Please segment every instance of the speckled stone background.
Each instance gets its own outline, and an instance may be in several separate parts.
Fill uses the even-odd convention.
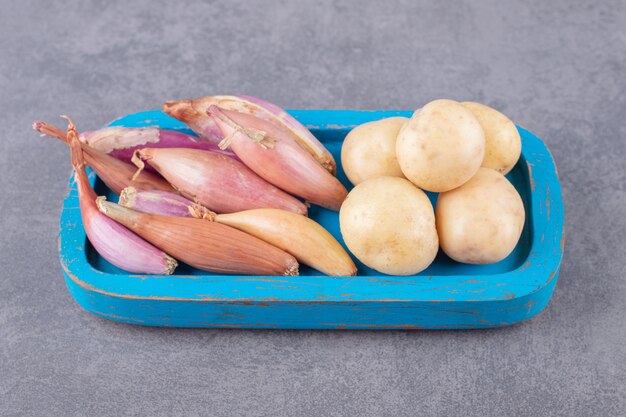
[[[0,227],[0,415],[5,416],[190,416],[201,415],[224,416],[331,416],[430,415],[447,416],[626,416],[626,14],[624,1],[429,2],[419,1],[267,1],[115,1],[51,2],[24,0],[2,2],[0,9]],[[564,188],[567,242],[562,270],[553,299],[544,312],[529,322],[500,330],[431,332],[180,330],[135,327],[106,321],[80,310],[66,290],[57,257],[58,219],[70,169],[66,147],[52,140],[39,138],[29,126],[36,117],[61,123],[58,114],[72,114],[81,129],[94,129],[121,115],[159,107],[162,100],[223,92],[242,93],[263,97],[289,108],[407,109],[440,97],[483,101],[498,108],[545,140],[554,155]]]

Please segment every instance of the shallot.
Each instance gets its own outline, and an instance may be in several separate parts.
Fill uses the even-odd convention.
[[[247,96],[218,95],[177,101],[167,101],[163,107],[163,111],[169,115],[185,123],[201,136],[218,143],[223,136],[212,120],[207,117],[207,110],[212,105],[216,105],[222,108],[252,115],[272,123],[288,131],[296,142],[309,153],[326,169],[334,175],[336,171],[336,164],[332,155],[318,139],[304,126],[279,106],[258,98]]]
[[[144,240],[120,224],[100,212],[96,204],[96,194],[91,186],[85,170],[85,162],[75,126],[70,118],[66,117],[69,122],[67,137],[70,145],[72,164],[75,170],[75,178],[80,204],[82,219],[87,237],[98,253],[110,263],[126,271],[134,273],[165,274],[171,274],[177,265],[176,260]]]
[[[220,147],[230,147],[244,163],[265,180],[286,191],[303,198],[312,203],[337,211],[340,207],[347,194],[347,190],[336,177],[331,174],[318,163],[309,153],[296,143],[292,136],[285,129],[252,115],[223,109],[213,105],[207,110],[223,133],[226,138],[220,143]]]
[[[173,148],[146,148],[137,151],[133,159],[134,163],[140,168],[139,173],[144,165],[143,161],[147,161],[171,184],[184,196],[197,202],[218,213],[227,213],[256,208],[278,208],[306,215],[307,207],[300,201],[262,179],[242,163],[229,157],[211,152],[193,149]]]
[[[98,197],[97,204],[100,211],[133,231],[156,246],[170,253],[178,259],[196,268],[213,272],[235,274],[274,275],[298,275],[298,263],[295,258],[284,251],[262,240],[233,228],[217,223],[200,219],[157,215],[143,213],[106,201],[105,197]]]
[[[282,210],[274,209],[256,209],[228,214],[220,214],[215,216],[215,221],[236,228],[259,238],[291,254],[300,262],[331,276],[346,276],[355,275],[357,270],[351,258],[333,236],[320,225],[314,221],[306,217]]]

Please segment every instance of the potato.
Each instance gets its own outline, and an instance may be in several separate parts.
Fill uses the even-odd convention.
[[[438,250],[438,239],[435,224],[434,211],[432,205],[424,192],[405,179],[394,177],[379,177],[364,181],[358,185],[349,193],[340,210],[340,229],[345,242],[350,251],[364,264],[382,273],[397,275],[412,275],[424,270],[433,262]]]
[[[456,101],[441,99],[430,102],[414,114],[399,132],[396,145],[397,158],[403,173],[409,180],[422,189],[438,192],[448,191],[463,184],[475,174],[483,161],[485,148],[485,139],[482,127],[472,112]]]
[[[362,124],[351,130],[344,140],[341,153],[342,166],[351,184],[356,185],[368,179],[383,176],[404,177],[397,161],[395,148],[396,140],[399,130],[409,119],[404,117],[394,117]]]
[[[525,220],[525,212],[521,197],[511,183],[501,174],[489,168],[480,168],[478,172],[467,182],[457,189],[439,194],[436,206],[436,224],[441,248],[449,257],[459,262],[474,264],[485,264],[497,262],[507,257],[514,249],[521,235]]]
[[[518,130],[512,121],[503,114],[492,108],[482,104],[474,102],[463,102],[461,104],[470,110],[479,121],[484,131],[486,144],[484,159],[482,163],[483,167],[491,168],[503,174],[507,174],[516,164],[521,154],[521,139]]]

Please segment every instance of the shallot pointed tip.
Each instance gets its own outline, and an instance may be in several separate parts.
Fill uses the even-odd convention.
[[[98,196],[95,201],[98,208],[100,212],[104,213],[102,214],[107,214],[108,210],[107,208],[107,204],[111,204],[110,203],[106,201],[106,196]]]
[[[185,100],[180,100],[176,101],[172,100],[165,102],[162,107],[162,111],[170,116],[183,121],[197,117],[200,114],[193,106],[192,100],[187,99]]]
[[[46,122],[42,121],[35,121],[32,125],[33,129],[41,133],[42,137],[47,135],[48,136],[54,137],[63,141],[67,141],[66,136],[66,132],[61,129]]]
[[[71,117],[67,115],[61,115],[60,117],[67,120],[69,125],[68,126],[68,131],[71,130],[76,131],[76,127]]]
[[[84,157],[77,129],[72,119],[69,116],[63,115],[61,117],[67,120],[68,124],[66,136],[66,140],[70,148],[71,157],[71,161],[72,165],[76,171],[84,168],[85,164]]]
[[[41,121],[34,121],[32,124],[32,128],[39,133],[40,133],[40,137],[45,137],[46,135],[46,133],[44,131],[46,124],[45,122]]]
[[[138,169],[132,177],[131,180],[134,182],[144,169],[145,168],[145,164],[143,159],[144,157],[141,150],[136,150],[133,154],[131,161]]]
[[[207,112],[209,115],[214,117],[221,113],[220,108],[216,105],[215,104],[211,104],[207,109]]]
[[[119,199],[117,203],[125,207],[133,207],[135,201],[137,197],[137,192],[136,188],[132,186],[127,186],[129,187],[124,188],[120,194]]]
[[[188,207],[189,212],[191,216],[198,219],[202,219],[211,221],[215,221],[216,213],[197,203],[194,203]]]

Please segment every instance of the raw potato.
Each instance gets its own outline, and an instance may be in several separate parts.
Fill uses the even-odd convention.
[[[404,117],[394,117],[362,124],[352,129],[345,139],[342,147],[341,158],[343,168],[352,185],[356,185],[368,179],[383,176],[392,176],[404,178],[396,157],[396,140],[399,130],[409,119]]]
[[[479,122],[472,112],[458,102],[452,100],[440,99],[429,103],[415,113],[399,133],[396,145],[397,158],[403,173],[409,180],[422,189],[437,192],[443,192],[456,188],[470,179],[476,172],[483,161],[485,149],[485,139],[483,130]]]
[[[383,273],[395,275],[412,275],[424,270],[433,262],[438,250],[438,241],[433,208],[426,194],[406,179],[394,177],[379,177],[361,182],[349,193],[340,210],[340,229],[346,245],[359,260],[369,267]]]
[[[474,102],[463,102],[462,105],[469,109],[479,121],[484,131],[486,144],[484,159],[482,163],[482,167],[492,168],[503,174],[507,174],[516,165],[521,153],[521,139],[518,130],[512,121],[503,114],[492,108],[482,104]]]
[[[497,262],[507,257],[514,249],[521,235],[525,220],[525,213],[522,199],[513,186],[503,175],[489,168],[480,168],[476,175],[461,187],[439,195],[436,207],[436,222],[441,248],[449,257],[459,262],[474,264],[487,264]]]

